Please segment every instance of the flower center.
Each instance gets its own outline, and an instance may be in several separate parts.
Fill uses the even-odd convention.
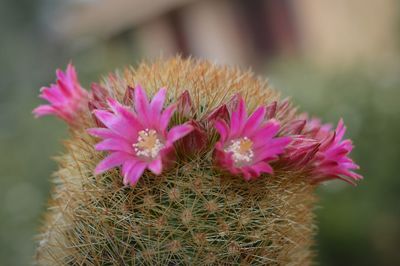
[[[252,149],[253,145],[252,141],[246,137],[238,139],[232,140],[230,145],[225,149],[225,152],[232,152],[232,157],[235,163],[237,163],[250,162],[254,156],[254,153]]]
[[[158,154],[160,150],[164,147],[164,145],[158,137],[156,131],[152,129],[147,129],[139,131],[139,135],[136,143],[131,146],[133,146],[135,151],[138,156],[142,156],[150,158],[155,158]]]

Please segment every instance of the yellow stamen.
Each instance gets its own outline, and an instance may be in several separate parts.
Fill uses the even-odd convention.
[[[228,146],[225,150],[225,152],[230,152],[232,153],[232,157],[235,163],[239,163],[250,162],[254,156],[254,153],[252,149],[253,147],[253,142],[249,139],[246,137],[238,139],[231,141],[231,145]]]
[[[158,154],[160,150],[164,147],[164,144],[159,139],[156,131],[152,129],[151,130],[147,129],[146,129],[139,132],[139,137],[138,135],[137,143],[133,144],[133,146],[137,155],[151,158],[155,158]]]
[[[243,155],[250,151],[251,151],[253,144],[254,143],[250,140],[246,138],[247,139],[243,139],[240,141],[239,148],[238,152]]]

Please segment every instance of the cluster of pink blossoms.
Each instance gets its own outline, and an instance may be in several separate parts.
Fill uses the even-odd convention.
[[[46,115],[55,115],[69,124],[74,124],[77,115],[82,111],[86,109],[88,100],[88,92],[82,88],[78,80],[75,68],[72,64],[69,64],[65,72],[64,72],[59,69],[56,72],[57,79],[56,84],[51,84],[50,87],[42,87],[41,90],[40,98],[46,100],[51,104],[45,105],[41,105],[33,110],[33,112],[36,117],[40,117]]]
[[[176,141],[186,153],[199,153],[204,150],[209,142],[207,125],[211,124],[219,136],[218,142],[212,144],[213,156],[213,163],[220,171],[237,176],[241,176],[246,180],[256,179],[263,174],[273,174],[273,166],[307,171],[311,182],[317,183],[332,179],[341,179],[351,183],[363,177],[351,171],[359,167],[348,156],[353,147],[351,141],[343,138],[346,129],[341,119],[335,131],[328,125],[321,124],[319,120],[299,117],[281,125],[279,122],[290,109],[287,101],[280,103],[274,102],[266,106],[261,106],[248,116],[244,99],[239,94],[230,102],[217,108],[209,114],[198,120],[192,119],[192,105],[189,92],[185,91],[175,103],[164,107],[168,90],[162,88],[150,99],[139,85],[134,88],[129,87],[122,103],[110,97],[108,91],[99,85],[94,84],[90,93],[86,92],[79,83],[74,67],[70,63],[65,73],[57,69],[57,83],[42,89],[40,97],[49,101],[50,105],[41,105],[33,111],[37,117],[50,114],[58,116],[72,126],[76,126],[78,117],[84,112],[91,112],[98,127],[87,130],[90,135],[103,139],[94,148],[99,151],[105,151],[109,154],[96,166],[95,174],[100,174],[113,168],[120,166],[124,184],[135,185],[146,169],[158,176],[176,160]],[[187,122],[171,126],[171,119],[175,113]]]

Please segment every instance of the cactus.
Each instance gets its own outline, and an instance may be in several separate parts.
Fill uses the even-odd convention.
[[[93,86],[87,110],[78,110],[70,129],[70,138],[64,142],[65,152],[56,158],[59,168],[53,179],[54,186],[37,247],[36,262],[40,265],[232,265],[240,264],[263,265],[310,265],[313,259],[313,240],[316,230],[313,209],[316,202],[315,189],[318,180],[313,178],[319,155],[327,146],[316,137],[315,123],[300,123],[302,117],[288,101],[280,101],[278,93],[270,88],[266,81],[255,78],[251,72],[243,72],[238,69],[217,66],[208,62],[189,59],[174,58],[140,65],[108,76],[100,83]],[[170,126],[185,123],[200,123],[199,132],[188,146],[184,138],[176,142],[174,165],[163,170],[160,176],[146,170],[138,182],[131,186],[124,182],[120,171],[115,168],[97,175],[92,172],[107,153],[94,149],[98,139],[88,134],[87,129],[102,126],[90,110],[107,108],[100,95],[104,94],[128,105],[134,100],[129,92],[139,83],[153,96],[160,87],[167,87],[167,102],[172,103],[178,101],[176,114],[171,118]],[[259,106],[266,106],[266,117],[278,121],[280,125],[279,135],[290,135],[293,140],[284,153],[271,162],[273,174],[264,173],[249,181],[216,167],[213,148],[219,136],[211,116],[225,114],[218,109],[225,103],[229,110],[229,104],[235,105],[233,98],[238,94],[242,95],[249,111],[253,111]],[[310,135],[309,142],[301,142],[300,148],[292,145]],[[194,146],[197,152],[187,152]]]

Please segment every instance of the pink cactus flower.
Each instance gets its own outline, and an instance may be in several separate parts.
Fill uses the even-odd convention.
[[[193,111],[193,106],[191,98],[189,93],[186,89],[178,98],[176,102],[177,106],[177,113],[180,119],[189,119],[194,116],[192,115],[194,110]]]
[[[292,105],[289,99],[287,98],[279,102],[275,101],[274,101],[270,103],[266,106],[266,118],[268,119],[272,119],[274,118],[278,120],[285,119],[292,113],[296,111],[295,110]]]
[[[88,108],[92,117],[92,118],[98,127],[105,127],[105,126],[95,115],[93,111],[98,109],[102,109],[107,110],[109,109],[106,99],[110,98],[109,92],[102,86],[101,85],[96,83],[92,83],[91,85],[90,98],[88,104]]]
[[[229,121],[229,112],[227,106],[224,104],[214,110],[209,114],[205,116],[204,120],[209,123],[214,121],[219,120]]]
[[[292,141],[286,148],[285,152],[282,158],[283,167],[292,169],[297,170],[308,170],[312,167],[312,163],[315,158],[315,156],[318,151],[320,144],[317,140],[306,137],[302,135],[291,135]]]
[[[203,126],[198,121],[194,120],[190,120],[186,123],[192,126],[193,130],[180,141],[179,145],[180,155],[186,157],[193,157],[193,155],[199,155],[205,152],[206,152],[207,145],[208,141],[208,137],[206,131],[205,131]]]
[[[322,124],[320,119],[316,118],[314,118],[308,119],[308,115],[304,113],[303,117],[307,120],[304,130],[306,135],[313,137],[314,139],[321,140],[325,139],[328,135],[332,133],[332,124]]]
[[[291,136],[292,140],[290,144],[286,147],[285,152],[282,157],[283,167],[299,170],[306,170],[303,168],[308,167],[309,169],[310,163],[315,157],[320,145],[320,142],[308,136],[302,134],[308,121],[304,119],[300,119],[298,120],[293,120],[287,123],[281,127],[280,132],[283,135]]]
[[[104,139],[95,146],[96,150],[103,151],[109,151],[110,153],[105,159],[98,164],[95,170],[95,174],[100,174],[112,168],[122,165],[123,184],[135,185],[145,170],[148,169],[156,175],[161,174],[164,165],[173,159],[174,142],[183,137],[192,131],[192,126],[185,124],[172,127],[169,131],[167,128],[171,118],[176,109],[176,105],[171,105],[162,111],[166,95],[166,89],[160,89],[150,103],[143,89],[138,85],[134,90],[134,111],[122,105],[115,100],[110,98],[107,101],[111,111],[105,110],[95,110],[94,114],[105,126],[105,128],[94,128],[87,131],[92,135]]]
[[[109,96],[110,98],[109,92],[101,85],[97,83],[93,83],[91,84],[90,103],[94,106],[96,106],[100,108],[98,109],[102,109],[107,107],[106,100]]]
[[[236,109],[231,113],[229,126],[225,121],[220,119],[215,122],[215,127],[221,137],[215,146],[214,157],[216,165],[234,175],[242,175],[246,181],[257,178],[263,173],[273,173],[273,170],[269,163],[272,160],[276,159],[284,150],[291,140],[289,137],[274,137],[277,133],[280,127],[278,123],[274,120],[264,122],[266,111],[266,107],[260,107],[256,109],[252,115],[248,118],[244,100],[240,98]]]
[[[75,124],[78,113],[86,108],[87,108],[88,94],[81,86],[78,80],[74,66],[69,63],[65,72],[58,69],[56,73],[57,79],[56,84],[51,84],[50,87],[43,87],[39,97],[46,100],[51,104],[41,105],[33,110],[35,117],[40,117],[46,115],[54,115],[62,119],[71,125]]]
[[[130,87],[132,86],[127,86],[127,88],[124,95],[123,99],[123,103],[126,105],[131,106],[133,103],[134,92],[134,88]]]
[[[317,183],[333,179],[340,179],[355,185],[355,181],[362,179],[362,176],[352,171],[360,167],[352,161],[348,156],[353,148],[352,142],[348,139],[342,140],[346,130],[342,119],[341,118],[335,131],[330,131],[330,125],[321,125],[319,121],[315,120],[311,120],[311,130],[313,137],[321,143],[314,162],[314,169],[312,178],[313,182]]]

